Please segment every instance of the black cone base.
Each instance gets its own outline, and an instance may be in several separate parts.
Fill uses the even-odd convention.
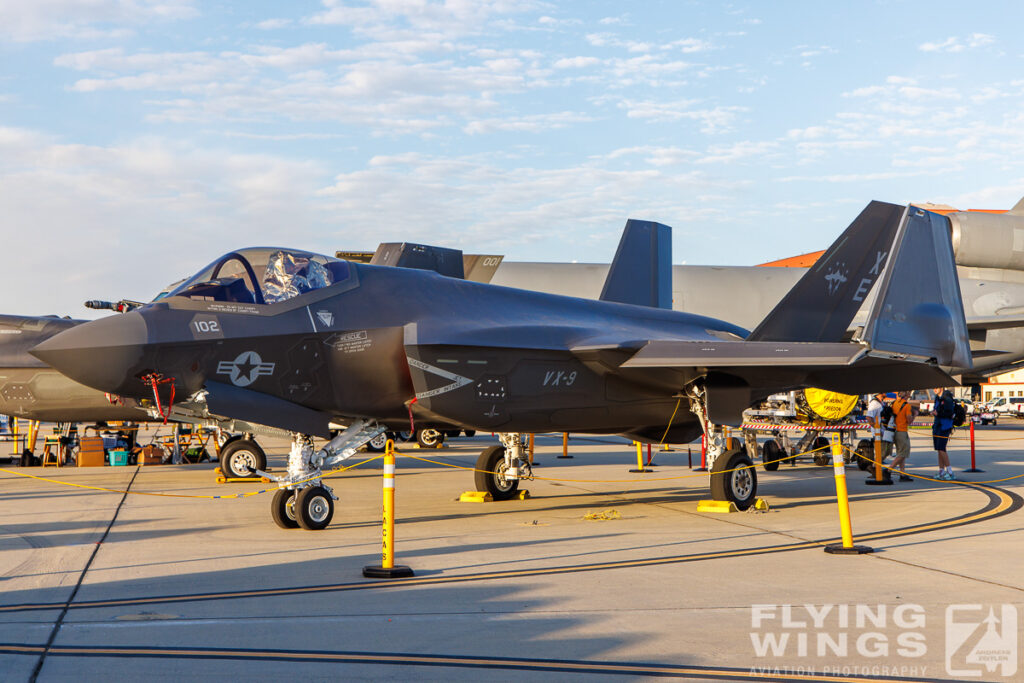
[[[968,473],[982,473],[985,471],[980,469],[971,467],[973,468],[971,468],[963,470],[963,472]]]
[[[884,478],[880,480],[874,479],[868,479],[864,481],[868,485],[893,485],[893,479],[886,479]]]
[[[649,468],[644,468],[646,469],[629,469],[628,472],[633,473],[652,473],[656,472],[654,470]]]
[[[410,567],[401,565],[396,565],[390,568],[386,568],[378,566],[365,566],[363,569],[363,576],[367,578],[405,578],[414,576],[414,572]]]
[[[824,551],[829,554],[848,555],[855,555],[871,553],[873,552],[873,548],[861,545],[854,545],[848,548],[840,544],[832,544],[825,546]]]

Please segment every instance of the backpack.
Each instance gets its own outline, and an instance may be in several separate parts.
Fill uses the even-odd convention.
[[[954,406],[953,425],[956,427],[960,427],[965,424],[967,415],[966,409],[963,403],[955,401]]]
[[[893,420],[894,416],[894,411],[891,403],[884,403],[880,415],[880,425],[884,428],[891,430],[894,428],[894,424]]]

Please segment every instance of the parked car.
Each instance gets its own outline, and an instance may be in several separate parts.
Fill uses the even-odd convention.
[[[998,415],[1011,415],[1024,418],[1024,413],[1021,412],[1024,410],[1024,397],[998,397],[989,404],[990,411]]]

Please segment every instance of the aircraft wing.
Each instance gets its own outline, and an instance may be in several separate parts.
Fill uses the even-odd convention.
[[[650,341],[620,367],[627,368],[660,367],[710,367],[785,366],[818,366],[849,365],[869,351],[866,346],[847,343],[717,341]]]

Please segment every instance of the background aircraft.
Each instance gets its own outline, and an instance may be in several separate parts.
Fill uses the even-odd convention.
[[[479,457],[477,483],[498,498],[512,496],[527,468],[520,432],[564,431],[623,434],[642,440],[689,441],[708,425],[737,424],[744,408],[774,392],[813,385],[850,393],[948,383],[943,366],[971,364],[946,218],[923,211],[873,201],[752,333],[725,321],[670,310],[669,228],[655,223],[630,220],[598,302],[471,282],[422,270],[356,264],[295,250],[259,248],[225,254],[161,300],[131,312],[75,326],[38,345],[31,352],[83,384],[138,399],[153,391],[182,396],[191,409],[294,431],[288,471],[271,506],[278,525],[324,528],[333,513],[333,493],[319,481],[321,473],[386,428],[402,428],[409,419],[501,433],[502,445],[486,449]],[[727,452],[718,432],[710,433],[713,495],[749,507],[757,491],[750,459],[739,449]],[[849,322],[877,280],[882,291],[857,342],[845,341]],[[350,423],[349,429],[315,452],[310,436],[328,436],[331,421]],[[636,277],[648,267],[650,278]]]
[[[26,316],[0,315],[0,414],[42,422],[73,423],[98,423],[115,421],[136,422],[162,419],[155,408],[152,395],[139,397],[116,397],[77,382],[28,353],[29,349],[58,333],[86,321],[51,316]],[[211,418],[200,421],[188,415],[171,415],[172,420],[225,429],[225,440],[220,444],[219,459],[226,476],[239,478],[254,477],[249,468],[266,469],[266,457],[252,434],[263,432],[279,435],[280,431],[238,421]]]

